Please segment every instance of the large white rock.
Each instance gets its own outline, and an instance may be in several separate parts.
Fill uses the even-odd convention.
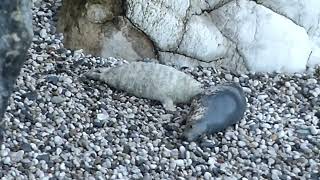
[[[173,1],[167,0],[126,0],[127,7],[126,5],[127,10],[126,15],[136,26],[147,34],[159,49],[160,48],[165,51],[168,51],[177,49],[183,35],[185,27],[184,22],[189,5],[190,7],[189,1],[183,0],[177,0]]]
[[[307,32],[313,41],[320,47],[320,1],[318,0],[258,0],[257,2],[273,10],[274,11],[287,17],[299,25],[303,27],[307,30]]]
[[[243,0],[178,0],[174,1],[166,0],[127,0],[125,4],[126,11],[126,15],[134,25],[140,29],[153,41],[159,56],[159,60],[165,64],[174,64],[181,67],[186,66],[196,66],[196,65],[225,67],[231,70],[244,70],[249,69],[253,71],[259,71],[300,72],[311,66],[320,63],[319,40],[319,10],[320,12],[319,0],[258,0],[258,5],[255,1]]]
[[[227,51],[227,47],[229,46],[228,40],[220,33],[219,29],[215,26],[210,17],[205,14],[197,17],[197,15],[192,16],[186,25],[186,30],[178,50],[176,51],[181,54],[185,54],[186,56],[201,60],[206,62],[210,62],[214,60],[219,59],[224,57]]]
[[[225,36],[235,43],[239,52],[245,60],[248,68],[253,71],[264,71],[299,72],[305,70],[308,60],[312,50],[312,42],[310,41],[305,29],[297,25],[290,20],[281,15],[275,13],[269,9],[263,6],[247,0],[239,0],[231,2],[216,10],[211,12],[213,21]]]

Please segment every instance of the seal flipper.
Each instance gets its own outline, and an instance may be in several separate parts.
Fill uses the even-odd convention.
[[[85,73],[84,76],[89,79],[96,80],[100,80],[101,78],[101,74],[107,70],[107,69],[100,68],[97,68],[93,69]]]
[[[172,100],[173,99],[167,98],[165,98],[162,102],[162,104],[165,110],[174,112],[175,110],[176,112],[176,108]]]

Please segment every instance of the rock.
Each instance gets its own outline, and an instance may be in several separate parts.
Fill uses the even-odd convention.
[[[110,117],[106,114],[104,113],[100,113],[98,114],[97,115],[97,120],[101,121],[106,120]]]
[[[63,144],[63,139],[59,136],[55,136],[54,139],[55,144],[59,145]]]
[[[320,47],[320,37],[319,24],[313,22],[319,22],[320,20],[320,9],[317,7],[320,7],[320,4],[318,0],[313,0],[298,2],[300,1],[290,1],[292,2],[288,4],[286,0],[258,0],[257,3],[264,5],[264,6],[269,8],[278,13],[283,15],[297,24],[305,28],[313,41]]]
[[[268,72],[272,71],[285,72],[300,72],[305,70],[306,68],[309,57],[312,51],[312,43],[309,39],[308,35],[305,30],[288,19],[278,14],[267,8],[252,1],[241,0],[231,2],[215,10],[210,13],[214,22],[218,28],[226,37],[234,42],[236,42],[238,50],[245,60],[250,70],[259,72],[263,71]],[[253,11],[248,11],[249,8]],[[248,36],[247,37],[248,33],[252,35]],[[275,29],[271,31],[268,29]]]
[[[312,135],[317,135],[319,131],[315,126],[310,126],[310,131]]]
[[[238,145],[241,147],[245,147],[246,145],[247,144],[243,141],[238,141]]]
[[[54,96],[51,98],[51,102],[55,104],[59,104],[65,101],[65,98],[60,96]]]
[[[102,40],[102,44],[101,57],[110,57],[123,58],[129,61],[136,61],[141,59],[150,58],[154,59],[155,57],[153,44],[141,31],[137,29],[131,24],[129,20],[123,17],[115,17],[112,23],[106,23],[104,28],[106,29],[104,36]]]
[[[47,34],[46,29],[42,29],[40,32],[40,36],[43,38],[47,38]]]
[[[0,9],[0,21],[2,25],[0,28],[0,35],[1,39],[0,48],[0,72],[1,70],[0,81],[1,96],[0,101],[0,145],[3,140],[3,129],[2,119],[7,107],[8,100],[12,92],[16,79],[20,73],[20,70],[24,63],[27,59],[27,51],[30,46],[32,40],[33,34],[32,20],[31,7],[31,1],[25,0],[5,0],[1,2]]]
[[[38,155],[36,158],[40,161],[43,160],[44,161],[48,164],[50,161],[50,155],[48,154],[40,154],[42,155]]]
[[[22,150],[15,152],[11,152],[10,157],[12,162],[16,163],[21,161],[22,160],[24,155],[24,151]]]
[[[84,3],[81,3],[76,0],[67,0],[63,2],[63,6],[59,17],[58,30],[64,34],[64,39],[65,47],[73,49],[83,49],[85,53],[89,53],[94,55],[108,58],[109,57],[123,58],[129,61],[135,61],[146,58],[155,58],[154,48],[152,43],[143,32],[133,26],[129,20],[125,17],[121,16],[123,9],[121,1],[111,0],[100,1],[88,0]]]

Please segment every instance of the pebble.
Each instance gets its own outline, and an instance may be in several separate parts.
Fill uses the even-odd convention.
[[[109,116],[108,115],[103,113],[99,113],[98,115],[97,113],[97,120],[105,120],[109,118]]]
[[[11,160],[10,157],[5,157],[3,161],[3,164],[10,165],[11,164]]]
[[[243,141],[238,141],[238,145],[241,147],[247,146],[245,145],[247,144]]]
[[[231,81],[233,80],[233,76],[230,74],[226,74],[225,77],[226,80]]]
[[[207,179],[315,179],[319,173],[319,124],[320,112],[318,108],[320,103],[318,98],[320,94],[319,76],[315,74],[304,74],[252,73],[237,75],[233,73],[209,68],[184,68],[180,70],[188,73],[207,86],[229,81],[239,82],[245,91],[248,104],[246,115],[241,122],[222,132],[206,136],[199,142],[185,142],[179,139],[185,125],[184,120],[190,108],[188,104],[178,104],[176,113],[166,112],[159,103],[147,99],[135,97],[122,91],[111,88],[106,84],[93,81],[86,81],[78,78],[92,68],[114,66],[126,63],[125,59],[101,58],[76,49],[71,50],[64,47],[64,36],[55,31],[57,10],[61,5],[61,0],[55,1],[39,0],[39,5],[33,7],[33,20],[35,35],[29,52],[30,56],[19,76],[5,116],[6,127],[5,131],[6,139],[0,149],[0,177],[7,179],[156,179]]]
[[[48,36],[47,33],[46,29],[41,29],[40,31],[40,35],[42,38],[46,38]]]
[[[175,161],[177,166],[183,167],[185,163],[184,164],[184,160],[180,159],[179,159]]]
[[[314,126],[310,126],[310,131],[312,135],[317,135],[319,132],[319,130]]]
[[[59,145],[63,144],[63,139],[59,136],[55,136],[54,139],[55,144]]]
[[[54,96],[51,98],[51,102],[55,104],[59,104],[65,101],[65,98],[64,98],[60,96]]]
[[[207,172],[205,172],[204,175],[204,179],[206,180],[210,180],[212,177],[211,173]]]
[[[24,153],[24,152],[25,151],[21,150],[16,152],[11,152],[10,157],[11,161],[17,163],[15,162],[19,162],[23,159]]]

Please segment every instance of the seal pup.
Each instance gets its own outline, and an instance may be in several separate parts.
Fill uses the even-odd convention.
[[[187,124],[182,136],[183,139],[189,141],[195,141],[199,139],[203,135],[216,133],[221,131],[225,129],[230,126],[235,124],[243,118],[247,107],[246,99],[245,94],[242,88],[238,84],[234,83],[228,83],[208,88],[205,93],[197,95],[192,101],[191,105],[191,109],[189,114],[187,118]]]
[[[192,76],[182,72],[172,67],[151,62],[132,62],[127,64],[123,64],[115,67],[107,68],[101,68],[95,69],[84,74],[87,78],[104,82],[115,89],[122,90],[132,95],[143,98],[160,101],[165,109],[169,111],[176,111],[175,104],[182,103],[190,103],[193,97],[203,92],[203,85],[192,77]]]

